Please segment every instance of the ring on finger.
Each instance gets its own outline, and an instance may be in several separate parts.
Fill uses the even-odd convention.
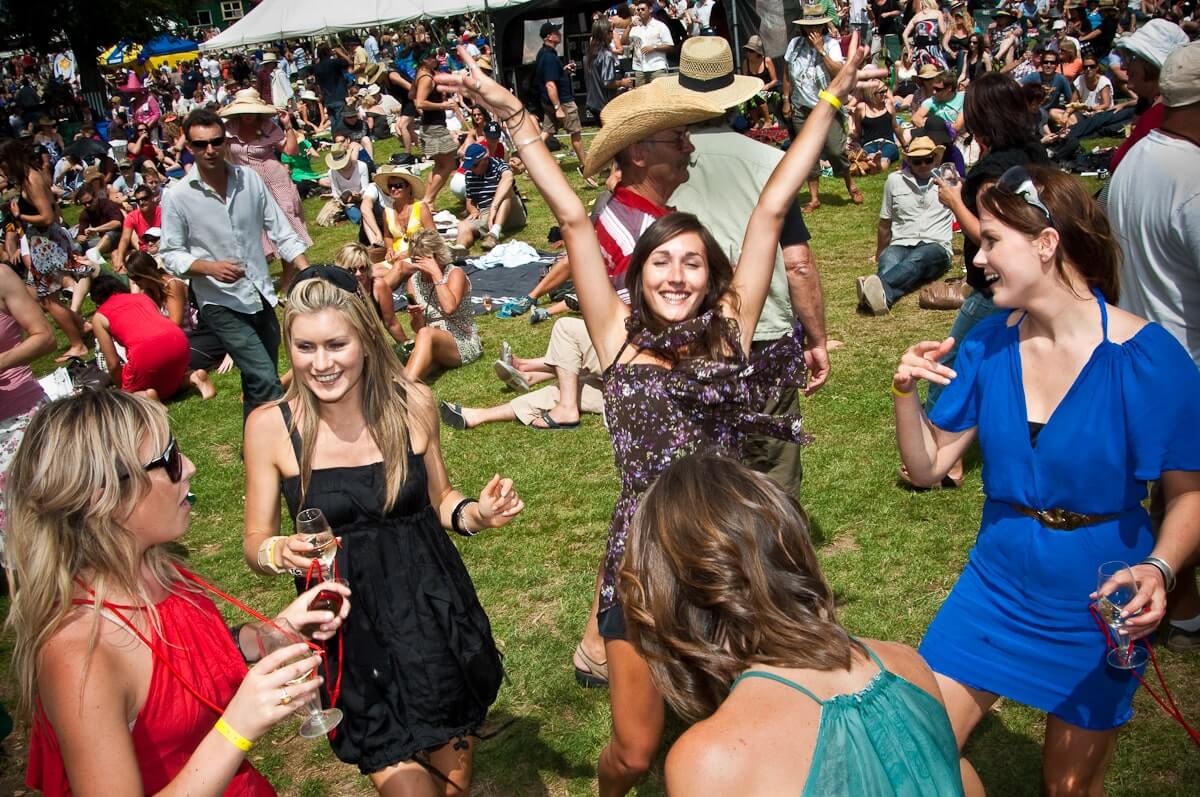
[[[292,697],[286,688],[287,687],[281,687],[281,696],[279,701],[279,705],[288,705],[292,701]]]

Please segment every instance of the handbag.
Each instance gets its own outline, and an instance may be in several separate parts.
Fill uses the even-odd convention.
[[[343,213],[343,206],[337,198],[327,201],[318,214],[315,221],[318,226],[327,227],[331,227],[335,225]]]
[[[76,391],[88,390],[101,391],[109,388],[112,384],[112,379],[109,373],[98,365],[95,360],[86,361],[82,358],[73,356],[67,361],[65,368]]]
[[[919,296],[919,306],[924,309],[941,310],[955,310],[961,307],[965,298],[963,291],[965,285],[962,280],[957,278],[949,280],[932,283],[921,290]]]

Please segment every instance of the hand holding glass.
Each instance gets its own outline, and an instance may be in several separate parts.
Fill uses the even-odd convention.
[[[1122,669],[1134,669],[1143,665],[1148,659],[1147,648],[1134,645],[1124,627],[1126,618],[1121,617],[1122,609],[1137,595],[1138,589],[1136,580],[1128,564],[1120,561],[1109,561],[1098,567],[1097,581],[1098,585],[1095,607],[1108,628],[1116,647],[1108,652],[1107,660],[1111,667]]]
[[[298,730],[300,737],[312,739],[326,735],[342,721],[343,714],[338,708],[321,709],[318,693],[307,698],[296,702],[307,716]],[[274,626],[262,626],[259,631],[259,644],[265,656],[274,651],[288,647],[305,639],[287,620],[281,618],[274,621]],[[287,684],[298,684],[319,676],[315,667]],[[305,650],[295,661],[300,661],[311,657],[311,650]]]
[[[332,574],[331,570],[337,550],[336,541],[327,520],[320,509],[311,508],[303,510],[297,514],[295,525],[296,533],[310,535],[308,541],[313,547],[313,558],[317,560],[322,570],[322,574]]]

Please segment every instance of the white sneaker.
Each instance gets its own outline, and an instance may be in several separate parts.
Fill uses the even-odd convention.
[[[886,299],[886,295],[882,281],[876,274],[857,278],[857,289],[859,306],[871,314],[876,316],[888,314],[889,310]]]

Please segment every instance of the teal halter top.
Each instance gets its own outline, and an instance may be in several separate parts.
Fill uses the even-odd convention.
[[[780,683],[803,693],[822,707],[817,739],[802,797],[845,795],[924,797],[963,794],[957,746],[946,710],[929,693],[887,670],[873,651],[866,649],[880,670],[862,690],[823,701],[806,688],[786,678],[768,672],[746,671],[733,682],[730,692],[747,678],[760,678]]]

